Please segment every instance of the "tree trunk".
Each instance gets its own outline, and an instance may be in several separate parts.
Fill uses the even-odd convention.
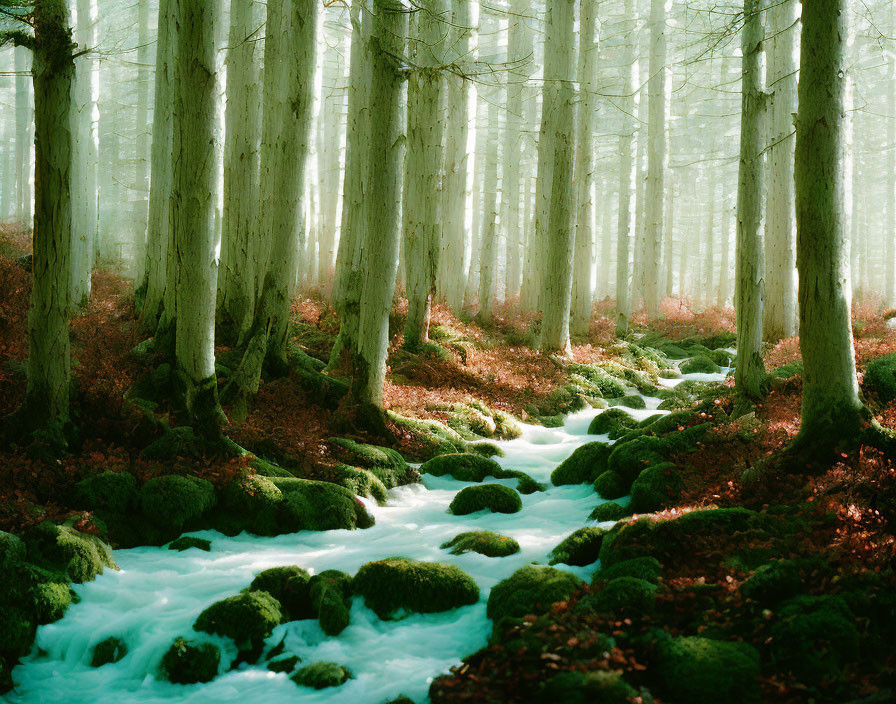
[[[19,46],[14,48],[16,77],[15,86],[16,135],[15,148],[16,174],[16,219],[20,224],[30,225],[32,208],[31,181],[31,146],[29,135],[32,120],[31,107],[31,87],[28,80],[28,73],[31,69],[32,59],[31,54],[27,48]]]
[[[408,96],[408,149],[404,188],[404,232],[408,312],[405,330],[405,347],[411,350],[419,349],[428,339],[431,298],[434,292],[441,251],[440,183],[443,161],[443,136],[445,124],[443,111],[442,78],[438,70],[443,60],[441,39],[447,17],[447,3],[443,0],[427,0],[415,14],[415,30],[411,53],[415,66],[409,77]]]
[[[762,320],[764,261],[761,236],[762,218],[762,168],[763,132],[761,125],[763,107],[761,61],[763,35],[760,10],[760,0],[745,0],[744,10],[745,22],[742,32],[742,103],[738,202],[736,302],[738,364],[735,373],[735,392],[742,401],[751,402],[762,396],[761,386],[765,378],[765,369],[762,357]]]
[[[473,250],[474,258],[479,263],[479,283],[478,292],[479,310],[476,317],[481,323],[491,319],[495,303],[496,293],[497,233],[498,149],[497,129],[498,115],[497,107],[498,96],[493,94],[488,101],[487,117],[485,130],[487,130],[485,167],[482,194],[482,210],[479,222],[479,250]]]
[[[575,69],[574,34],[575,0],[555,0],[549,7],[545,43],[546,53],[542,124],[541,136],[552,135],[544,146],[551,154],[539,165],[551,163],[550,178],[542,182],[543,187],[549,187],[550,201],[544,235],[546,259],[545,274],[542,278],[542,320],[541,347],[542,351],[568,353],[570,349],[569,326],[572,289],[572,273],[575,232],[573,217],[575,202],[573,187],[575,144],[574,132],[575,114],[573,82]]]
[[[845,0],[817,0],[803,5],[801,58],[795,160],[797,238],[797,262],[799,273],[800,346],[804,364],[801,427],[795,446],[811,451],[833,449],[841,443],[856,443],[865,419],[866,411],[859,397],[850,314],[851,294],[848,265],[848,246],[844,236],[843,207],[844,187],[842,161],[843,102],[846,79],[844,44],[848,33]]]
[[[150,66],[152,62],[153,45],[150,33],[151,11],[151,4],[149,0],[138,0],[138,40],[137,115],[135,186],[137,197],[134,201],[135,248],[134,253],[135,310],[140,310],[144,301],[146,288],[146,244],[148,213],[148,201],[150,185],[151,101]],[[96,175],[97,160],[94,159],[94,178]]]

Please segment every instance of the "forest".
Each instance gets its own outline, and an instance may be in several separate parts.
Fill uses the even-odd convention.
[[[352,704],[886,704],[896,701],[896,3],[878,0],[22,0],[0,0],[0,701],[11,704],[139,704],[265,701]]]

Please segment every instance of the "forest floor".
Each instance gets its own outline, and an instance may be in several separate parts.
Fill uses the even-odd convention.
[[[539,700],[532,692],[548,692],[558,701],[579,701],[595,672],[618,672],[649,701],[646,691],[662,691],[668,676],[652,665],[669,636],[710,636],[752,644],[762,658],[761,699],[768,702],[890,701],[896,686],[896,472],[892,460],[867,447],[822,472],[802,475],[761,473],[758,480],[744,482],[744,474],[780,451],[799,430],[801,383],[797,340],[785,340],[765,352],[768,370],[784,367],[754,415],[732,421],[730,385],[707,395],[691,423],[712,422],[712,436],[670,459],[679,467],[680,484],[661,511],[639,516],[622,519],[643,528],[629,538],[630,556],[655,556],[662,564],[662,578],[651,607],[609,614],[581,607],[607,587],[599,581],[521,621],[496,625],[493,644],[432,685],[433,702],[507,702]],[[96,272],[90,307],[72,321],[73,371],[77,386],[72,409],[82,443],[63,459],[46,461],[39,447],[0,450],[0,530],[17,533],[44,520],[69,521],[84,531],[103,534],[103,527],[73,501],[73,485],[101,471],[130,471],[139,483],[167,473],[195,474],[221,487],[246,468],[241,459],[178,457],[171,462],[147,461],[141,453],[157,432],[126,397],[146,373],[145,362],[131,352],[144,336],[134,315],[131,285],[115,273]],[[550,424],[581,401],[570,387],[570,367],[534,350],[538,321],[507,306],[488,327],[457,318],[441,305],[434,310],[431,349],[413,356],[400,348],[405,305],[399,301],[390,320],[393,334],[385,396],[388,409],[402,416],[440,421],[466,434],[480,416],[470,413],[471,402],[530,422]],[[320,395],[294,375],[265,381],[247,419],[226,429],[228,435],[244,447],[309,479],[332,480],[340,453],[329,439],[342,436],[396,448],[411,460],[429,453],[419,434],[393,419],[390,438],[352,432],[339,405],[321,404]],[[7,229],[0,239],[0,417],[16,409],[24,394],[30,275],[19,259],[29,249],[26,234]],[[695,314],[684,302],[666,301],[663,322],[648,327],[636,319],[633,328],[670,342],[732,333],[734,312],[717,309]],[[319,296],[305,295],[294,306],[293,344],[312,358],[326,361],[338,328],[338,318]],[[856,351],[861,375],[869,361],[896,351],[896,335],[875,305],[855,309]],[[610,303],[598,305],[590,335],[574,344],[573,361],[584,365],[624,359],[626,352],[614,337]],[[681,533],[667,528],[685,515],[705,508],[742,509],[748,514],[718,512],[719,522]],[[896,429],[896,402],[874,406],[877,420]],[[673,676],[700,681],[704,674],[686,668]],[[176,416],[162,407],[159,418],[176,426]],[[613,638],[595,652],[595,633]],[[568,692],[558,673],[570,675]],[[221,359],[231,350],[218,348]]]

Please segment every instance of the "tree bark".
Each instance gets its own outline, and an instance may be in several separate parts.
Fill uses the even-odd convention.
[[[29,135],[32,121],[31,100],[32,88],[28,80],[28,73],[32,68],[32,56],[27,48],[19,46],[14,49],[15,54],[16,88],[15,96],[16,128],[15,156],[16,166],[16,220],[25,226],[31,223],[32,204],[31,183],[31,146]]]

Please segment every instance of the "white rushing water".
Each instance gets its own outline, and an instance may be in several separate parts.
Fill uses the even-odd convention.
[[[424,474],[423,484],[393,489],[387,507],[367,502],[377,525],[364,531],[303,532],[268,539],[243,533],[231,539],[211,530],[192,534],[212,541],[211,553],[193,549],[183,552],[147,547],[114,552],[120,571],[108,570],[93,582],[74,586],[80,598],[61,621],[39,628],[33,653],[13,672],[17,687],[6,696],[10,703],[71,704],[191,702],[351,702],[355,704],[381,704],[402,694],[424,702],[431,680],[486,644],[492,627],[484,612],[490,588],[519,568],[534,561],[546,565],[549,551],[574,530],[589,524],[588,515],[602,501],[589,486],[550,487],[551,471],[582,444],[608,438],[585,434],[597,411],[589,409],[569,416],[561,429],[526,425],[521,439],[499,443],[506,457],[496,459],[506,468],[521,470],[549,486],[547,491],[522,497],[523,511],[512,515],[484,513],[456,517],[446,512],[452,498],[466,483]],[[247,587],[256,573],[271,567],[296,564],[312,573],[334,568],[353,575],[363,563],[392,556],[456,564],[474,578],[482,591],[479,603],[440,614],[417,615],[395,622],[381,621],[355,596],[349,627],[337,637],[326,637],[316,621],[296,621],[279,626],[267,642],[272,645],[281,641],[306,664],[327,660],[347,667],[355,677],[341,687],[317,691],[294,684],[286,675],[269,672],[263,664],[226,671],[237,650],[229,639],[195,633],[191,626],[202,609]],[[217,643],[222,649],[221,675],[208,684],[174,685],[159,677],[161,657],[178,636]],[[454,556],[438,547],[460,532],[487,529],[518,540],[522,552],[506,558],[489,558],[473,553]],[[125,640],[129,652],[120,662],[93,669],[89,665],[94,645],[112,636]],[[647,397],[648,410],[624,409],[640,420],[654,414],[660,400]],[[596,566],[581,568],[558,565],[588,580]],[[722,375],[687,375],[698,380],[719,381]],[[515,479],[499,482],[515,487]]]

